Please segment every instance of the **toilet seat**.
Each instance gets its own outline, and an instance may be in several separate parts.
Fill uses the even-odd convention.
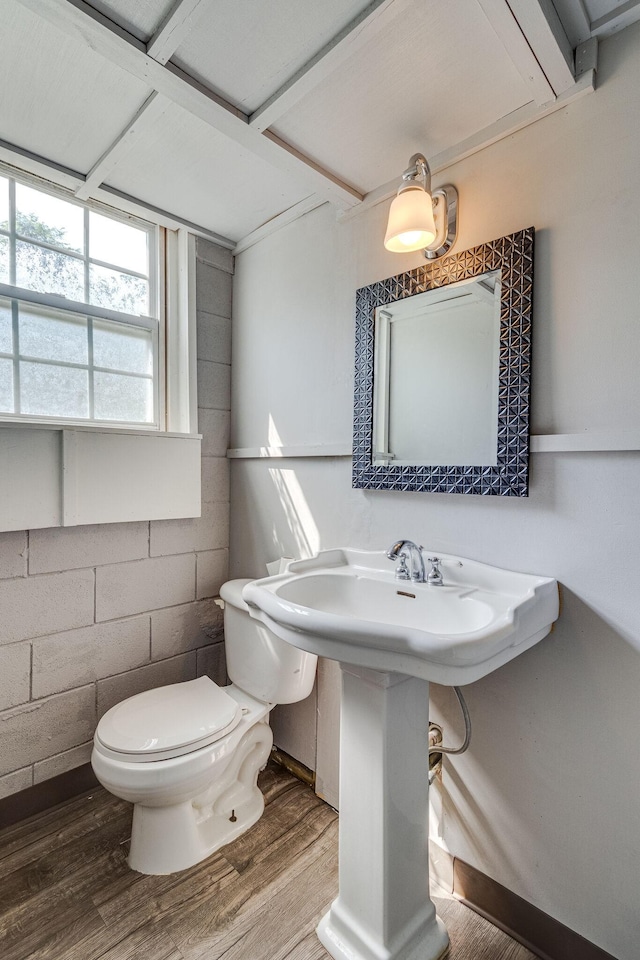
[[[242,706],[206,676],[197,679],[150,690],[132,697],[111,708],[101,719],[96,730],[95,744],[105,756],[129,762],[143,763],[174,758],[200,749],[223,738],[237,726],[243,714]]]

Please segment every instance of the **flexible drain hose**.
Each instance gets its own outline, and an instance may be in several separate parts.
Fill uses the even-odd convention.
[[[458,747],[452,747],[441,744],[435,745],[429,748],[429,755],[436,754],[443,754],[458,755],[464,753],[469,747],[471,740],[471,723],[469,711],[460,687],[454,686],[453,688],[460,705],[463,714],[465,726],[465,735],[462,744]],[[434,769],[429,777],[429,783],[431,784],[435,778],[436,773]]]
[[[438,753],[457,754],[461,754],[467,750],[470,744],[471,738],[471,724],[469,712],[466,702],[460,688],[456,686],[453,688],[458,700],[463,714],[465,725],[465,736],[462,744],[456,748],[447,746],[440,744],[429,748],[429,754]]]

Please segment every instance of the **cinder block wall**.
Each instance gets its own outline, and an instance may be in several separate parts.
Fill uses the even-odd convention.
[[[202,434],[202,515],[200,519],[142,522],[0,533],[0,798],[88,762],[96,722],[111,705],[139,691],[205,674],[220,682],[226,682],[221,613],[213,601],[228,573],[229,510],[228,445],[230,394],[232,260],[230,253],[206,241],[197,240],[198,389],[199,429]]]

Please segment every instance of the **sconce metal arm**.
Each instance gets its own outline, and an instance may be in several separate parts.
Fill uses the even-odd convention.
[[[409,165],[402,175],[403,184],[400,189],[406,188],[413,182],[418,181],[420,185],[426,192],[431,193],[431,172],[427,159],[420,153],[416,153],[410,158]]]

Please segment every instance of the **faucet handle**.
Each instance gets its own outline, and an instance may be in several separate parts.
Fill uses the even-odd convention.
[[[407,564],[407,560],[405,554],[399,554],[399,563],[395,570],[395,579],[405,581],[407,581],[411,579]]]
[[[431,568],[426,578],[426,583],[433,585],[443,585],[443,576],[439,566],[442,561],[442,559],[438,557],[427,557],[428,561],[431,565]]]

